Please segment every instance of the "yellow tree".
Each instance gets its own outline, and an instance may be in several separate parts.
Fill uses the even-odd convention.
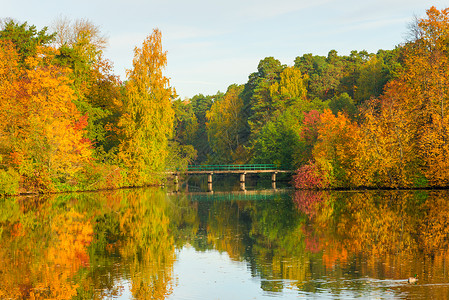
[[[17,108],[22,107],[22,103],[17,103],[16,101],[23,98],[17,97],[18,84],[21,73],[19,66],[19,56],[12,43],[8,41],[0,41],[0,152],[2,163],[6,163],[6,159],[9,157],[9,153],[12,151],[11,136],[14,132],[25,125],[25,118],[23,118],[23,112]]]
[[[73,91],[70,86],[71,82],[68,77],[69,70],[52,66],[50,62],[52,58],[51,54],[42,53],[43,59],[39,57],[27,60],[31,69],[26,72],[28,80],[26,87],[26,91],[32,104],[28,106],[30,127],[34,132],[37,135],[42,133],[43,141],[47,146],[47,151],[37,151],[42,152],[43,158],[43,162],[48,169],[53,178],[59,175],[71,176],[82,167],[82,162],[88,160],[91,154],[89,141],[83,140],[83,128],[87,125],[87,120],[81,116],[73,102],[75,98]],[[38,127],[43,132],[37,132]]]
[[[296,104],[300,102],[305,100],[307,93],[306,84],[308,79],[308,75],[303,75],[300,70],[294,67],[287,67],[281,72],[279,83],[277,81],[270,86],[270,95],[273,99],[274,106],[278,109],[285,108],[291,105]]]
[[[162,74],[167,62],[166,52],[162,51],[161,32],[156,28],[152,34],[145,39],[141,48],[135,48],[134,52],[133,69],[127,71],[128,80],[126,84],[126,97],[124,105],[124,114],[119,124],[123,130],[123,139],[121,143],[119,156],[129,171],[130,184],[144,184],[155,180],[156,172],[163,170],[166,156],[168,152],[167,148],[168,140],[172,133],[174,116],[171,100],[176,92],[169,85],[169,79]]]
[[[448,186],[449,182],[449,175],[447,171],[449,167],[449,117],[447,111],[447,100],[449,96],[449,47],[448,43],[449,29],[449,8],[441,10],[431,7],[427,12],[427,17],[417,21],[417,39],[410,47],[406,63],[409,75],[405,83],[409,95],[413,94],[417,101],[416,105],[423,108],[423,113],[415,119],[421,121],[416,130],[418,138],[417,159],[423,163],[422,171],[432,185]]]
[[[220,163],[230,163],[239,158],[242,148],[239,135],[244,125],[243,115],[242,117],[243,100],[239,96],[243,89],[243,86],[231,85],[222,99],[213,103],[211,109],[206,114],[207,120],[206,124],[209,142],[214,153],[214,156],[209,158],[211,160],[215,160]]]
[[[409,118],[410,112],[404,104],[407,100],[400,102],[397,101],[395,93],[394,84],[390,83],[389,88],[385,94],[380,98],[380,101],[374,100],[370,102],[363,114],[364,120],[361,130],[361,138],[357,140],[357,146],[359,149],[359,154],[355,159],[355,164],[358,164],[360,172],[357,177],[363,185],[373,186],[403,187],[412,185],[412,179],[416,170],[416,156],[414,151],[415,139],[414,133],[417,131],[412,129],[417,121]]]

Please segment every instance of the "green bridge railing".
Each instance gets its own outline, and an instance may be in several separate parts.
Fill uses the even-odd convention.
[[[273,170],[277,169],[275,165],[273,164],[250,164],[248,165],[189,165],[187,171],[239,171],[260,170]]]

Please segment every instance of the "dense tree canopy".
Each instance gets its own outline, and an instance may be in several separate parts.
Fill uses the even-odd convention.
[[[448,185],[447,161],[448,119],[446,110],[449,84],[447,80],[449,67],[447,44],[449,29],[449,9],[439,10],[432,6],[427,12],[427,18],[418,19],[412,27],[414,31],[414,39],[390,53],[380,52],[379,58],[371,57],[361,69],[359,81],[361,88],[355,93],[362,97],[358,100],[371,99],[363,104],[358,123],[348,120],[345,114],[339,114],[332,118],[329,114],[322,114],[320,133],[314,149],[314,161],[309,164],[319,167],[312,170],[327,180],[327,187],[357,187],[361,186],[378,187],[440,187]],[[379,87],[385,80],[390,80],[384,85],[383,93],[379,95]],[[391,57],[401,57],[395,63]],[[328,139],[335,135],[336,140]],[[331,103],[331,108],[337,108]],[[352,132],[349,136],[345,132]],[[307,174],[299,173],[303,177]]]
[[[145,40],[142,48],[135,51],[134,68],[130,70],[128,80],[125,85],[112,72],[112,64],[102,56],[107,41],[101,34],[98,27],[87,20],[78,20],[74,22],[63,20],[56,23],[56,32],[49,34],[47,28],[38,31],[36,27],[11,21],[3,21],[0,33],[0,181],[0,193],[35,192],[119,187],[126,185],[138,185],[157,182],[159,172],[165,168],[164,163],[168,152],[167,145],[173,129],[173,111],[171,102],[174,92],[162,71],[166,64],[166,53],[162,51],[160,31],[156,30]]]
[[[133,66],[124,83],[112,72],[112,64],[103,56],[107,40],[98,27],[88,20],[57,20],[53,27],[54,32],[11,20],[3,20],[0,35],[0,193],[107,188],[157,183],[164,170],[183,170],[189,163],[213,164],[275,163],[279,168],[297,169],[299,186],[334,187],[407,187],[448,186],[447,162],[449,133],[447,106],[449,69],[448,43],[449,29],[449,9],[439,10],[432,6],[425,16],[411,25],[411,39],[391,50],[380,50],[376,53],[355,50],[344,56],[331,49],[325,57],[308,53],[296,57],[292,66],[285,65],[272,56],[261,59],[255,72],[249,74],[247,82],[241,85],[231,84],[226,91],[211,95],[198,94],[190,99],[180,100],[162,72],[167,63],[166,52],[162,50],[162,34],[157,28],[134,52]]]
[[[210,156],[200,156],[197,162],[234,163],[250,162],[257,163],[275,163],[280,167],[289,169],[298,168],[299,181],[310,187],[305,178],[318,182],[319,187],[406,187],[445,186],[449,184],[446,170],[447,134],[447,118],[446,108],[448,68],[447,42],[449,31],[448,9],[440,10],[433,7],[427,11],[427,18],[418,19],[411,27],[413,39],[391,50],[379,50],[376,54],[365,51],[352,51],[347,55],[340,56],[335,50],[330,50],[327,56],[305,54],[296,58],[292,67],[288,67],[273,57],[261,59],[256,72],[249,75],[247,82],[235,98],[243,101],[239,112],[235,111],[236,107],[225,109],[223,102],[214,103],[209,113],[210,121],[206,127]],[[233,158],[232,154],[236,148],[229,143],[223,143],[227,132],[220,125],[230,129],[226,122],[232,123],[234,140],[245,155]],[[228,145],[228,150],[217,151],[218,145]],[[226,117],[232,110],[237,118]]]

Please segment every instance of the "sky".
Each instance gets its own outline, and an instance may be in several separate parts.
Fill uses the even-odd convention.
[[[35,26],[39,29],[45,26],[50,27],[58,18],[87,19],[100,28],[102,33],[108,37],[108,45],[104,55],[114,64],[114,73],[125,80],[126,69],[131,69],[134,47],[141,47],[143,41],[156,28],[161,29],[163,48],[167,53],[167,66],[164,73],[170,80],[170,85],[174,87],[182,100],[198,94],[211,95],[226,91],[229,85],[246,83],[250,74],[257,71],[257,65],[261,59],[271,56],[290,66],[294,64],[294,59],[307,53],[326,56],[330,50],[337,50],[339,55],[347,55],[353,50],[376,53],[380,49],[392,49],[406,40],[409,24],[417,17],[424,17],[426,10],[433,6],[442,9],[448,7],[447,1],[407,0],[230,0],[223,1],[201,0],[52,0],[0,0],[0,18],[9,18]]]

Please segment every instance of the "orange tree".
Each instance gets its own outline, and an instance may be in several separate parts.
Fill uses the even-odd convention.
[[[427,18],[418,19],[413,28],[414,39],[406,44],[403,48],[403,69],[398,78],[386,85],[385,91],[376,105],[365,114],[364,129],[370,133],[371,147],[377,154],[377,158],[372,162],[381,167],[386,175],[381,181],[390,186],[423,186],[429,184],[433,186],[446,186],[449,182],[449,176],[446,171],[448,166],[447,156],[449,151],[448,144],[449,132],[446,100],[449,94],[449,59],[448,55],[449,15],[449,9],[439,10],[432,6],[427,12]]]
[[[86,125],[86,121],[74,105],[75,96],[70,86],[71,82],[68,76],[70,70],[53,64],[55,51],[48,47],[38,47],[35,55],[26,58],[24,64],[20,64],[19,55],[14,44],[10,41],[2,41],[0,45],[0,54],[1,58],[0,71],[1,77],[0,88],[2,92],[0,96],[0,129],[2,141],[2,155],[5,165],[15,168],[22,177],[23,188],[45,190],[52,189],[51,179],[70,180],[83,166],[91,156],[90,142],[84,138],[84,129]]]

